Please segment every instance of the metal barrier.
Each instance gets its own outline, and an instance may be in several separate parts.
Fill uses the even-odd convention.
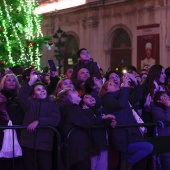
[[[57,151],[56,149],[57,155],[57,167],[54,167],[58,170],[60,169],[61,157],[61,139],[60,134],[56,128],[49,126],[42,126],[40,127],[35,128],[38,130],[45,129],[49,129],[53,131],[57,138]],[[4,130],[5,129],[14,129],[12,130],[21,129],[27,129],[27,126],[18,126],[14,125],[12,126],[0,126],[0,129]],[[12,169],[15,170],[14,161],[15,161],[14,152],[13,153],[13,162]],[[13,152],[14,150],[14,144],[13,146]],[[14,141],[14,138],[13,139]]]
[[[146,139],[153,144],[154,148],[154,152],[155,154],[162,153],[166,151],[170,152],[170,148],[169,141],[170,143],[170,137],[168,136],[159,136],[158,133],[158,127],[164,128],[164,126],[169,126],[170,124],[170,123],[164,123],[160,121],[159,121],[155,123],[145,123],[137,124],[119,125],[114,128],[124,128],[139,127],[154,127],[156,133],[154,137],[147,137]],[[66,147],[67,151],[67,158],[66,169],[69,170],[70,168],[69,149],[70,142],[69,144],[70,137],[75,130],[80,128],[75,128],[71,129],[67,135],[67,142],[64,146],[61,142],[61,138],[60,134],[57,129],[49,126],[41,126],[43,127],[38,127],[36,128],[40,130],[43,129],[50,129],[53,131],[57,138],[57,151],[56,149],[57,157],[57,167],[55,167],[55,169],[60,170],[61,158],[61,149],[62,147]],[[0,126],[0,129],[25,129],[28,127],[26,126],[17,126],[13,125],[15,126]],[[103,125],[97,125],[99,126],[94,126],[91,128],[107,128],[109,134],[109,130],[111,127]],[[162,142],[166,143],[165,144],[163,148],[160,148],[160,143]],[[15,170],[14,163],[15,159],[13,157],[13,170]],[[126,140],[128,139],[128,135],[126,135]],[[168,145],[169,147],[167,147]],[[109,143],[108,144],[109,146]]]
[[[146,140],[151,143],[153,144],[154,148],[154,149],[153,153],[155,154],[160,153],[164,153],[162,152],[169,151],[170,153],[170,147],[169,144],[167,143],[169,142],[170,142],[170,136],[165,136],[167,137],[162,136],[158,136],[158,127],[164,128],[164,126],[169,126],[170,124],[170,123],[164,123],[161,121],[157,121],[159,122],[152,123],[148,123],[132,124],[122,125],[118,125],[114,128],[124,128],[128,129],[126,128],[139,127],[153,127],[155,128],[155,132],[156,132],[155,136],[151,137],[147,137]],[[66,143],[67,151],[67,162],[66,169],[69,170],[70,168],[69,151],[69,141],[70,137],[75,130],[79,128],[74,128],[70,130],[67,136],[67,145]],[[160,142],[159,144],[160,140],[162,142],[164,142],[168,144],[167,146],[169,146],[168,148],[165,149],[165,147],[164,148],[163,150],[157,148],[161,147],[160,146]],[[97,125],[99,126],[94,126],[91,128],[97,128],[101,127],[109,129],[110,128],[112,128],[105,125]],[[128,138],[128,135],[127,135],[126,136],[126,142]],[[127,131],[126,129],[126,135],[127,133]],[[165,138],[166,140],[166,141],[164,140]],[[158,142],[155,141],[158,140]],[[109,145],[109,140],[108,143]],[[167,140],[168,138],[169,140]],[[109,130],[108,131],[109,133]]]

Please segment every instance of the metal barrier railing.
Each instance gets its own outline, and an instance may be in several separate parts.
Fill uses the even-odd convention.
[[[157,137],[158,139],[158,127],[164,128],[162,127],[167,126],[169,126],[170,124],[170,123],[164,123],[161,121],[157,121],[159,122],[151,123],[146,123],[132,124],[122,125],[118,125],[114,128],[124,128],[128,129],[126,128],[139,127],[154,127],[155,129],[155,136],[153,137],[149,137],[151,138],[155,138]],[[70,163],[69,152],[69,148],[70,142],[69,144],[70,137],[75,130],[79,128],[74,128],[70,130],[67,135],[67,144],[65,145],[67,148],[67,160],[66,169],[69,170],[70,168]],[[102,128],[100,127],[107,128],[108,130],[109,133],[109,128],[112,128],[105,125],[97,125],[99,126],[94,126],[91,128],[100,128],[98,127]],[[128,136],[127,134],[126,136],[126,141],[128,140]],[[126,135],[127,133],[127,131],[126,129]],[[148,141],[151,142],[151,141],[152,140]],[[127,143],[128,146],[128,142],[125,143]],[[109,145],[109,140],[108,143]],[[170,136],[169,137],[170,139]]]
[[[56,149],[57,155],[57,161],[55,169],[60,170],[61,158],[61,149],[62,147],[66,147],[67,151],[66,165],[66,169],[69,170],[70,168],[69,148],[70,142],[69,144],[70,137],[75,130],[80,128],[75,128],[71,129],[67,135],[67,142],[64,146],[61,142],[61,136],[58,130],[57,129],[50,126],[41,126],[43,127],[38,127],[36,128],[40,130],[43,129],[51,129],[53,131],[57,138],[57,151]],[[114,128],[125,128],[140,127],[154,127],[155,129],[155,136],[150,138],[157,138],[158,140],[158,127],[164,128],[164,126],[169,126],[170,124],[170,123],[164,123],[160,121],[159,121],[154,123],[150,123],[132,124],[122,125],[118,125]],[[27,129],[27,126],[18,126],[12,125],[14,126],[0,126],[0,129]],[[96,126],[91,127],[94,128],[107,128],[109,134],[109,130],[111,127],[104,125],[98,125]],[[14,163],[15,160],[13,156],[13,170],[15,170]],[[126,140],[128,139],[128,135],[126,135]],[[170,152],[170,148],[167,148],[169,152]],[[14,148],[13,149],[14,151]]]
[[[56,149],[57,155],[57,164],[55,168],[58,170],[60,169],[61,157],[61,138],[60,134],[56,128],[49,126],[43,126],[35,128],[38,130],[44,129],[48,129],[51,130],[55,133],[53,134],[56,135],[57,139],[57,151]],[[27,129],[27,126],[18,126],[14,125],[12,126],[0,126],[0,129],[4,130],[5,129],[11,129],[15,130],[19,129],[23,130],[21,129]],[[12,170],[15,170],[14,161],[15,161],[14,152],[14,144],[13,146],[13,161]],[[14,135],[12,136],[14,137]],[[14,138],[13,139],[14,142]]]

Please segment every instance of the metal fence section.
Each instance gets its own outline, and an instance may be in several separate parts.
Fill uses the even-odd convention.
[[[157,121],[159,122],[151,123],[146,123],[132,124],[122,125],[118,125],[114,128],[126,128],[126,134],[127,134],[127,130],[127,128],[138,127],[153,127],[154,129],[155,135],[152,137],[146,137],[146,140],[151,143],[152,143],[154,148],[153,153],[154,154],[156,154],[157,158],[159,155],[159,153],[170,152],[170,144],[169,146],[170,140],[170,136],[159,136],[158,133],[158,127],[163,128],[166,126],[170,126],[170,123],[164,123],[161,121]],[[67,162],[66,169],[69,170],[70,170],[69,150],[69,148],[68,150],[70,144],[69,141],[70,137],[75,130],[79,128],[74,128],[70,130],[67,136],[67,145],[66,143],[67,151]],[[102,128],[100,127],[106,128],[108,129],[108,133],[109,133],[109,129],[112,128],[104,125],[97,125],[99,126],[94,126],[91,128]],[[158,164],[154,166],[160,166],[158,165],[160,160],[158,158],[154,164]],[[128,140],[128,135],[127,135],[126,136],[126,141]],[[125,143],[129,144],[128,143],[128,142]],[[109,140],[108,143],[109,145]],[[110,169],[109,167],[107,168]],[[107,165],[109,166],[109,164]]]
[[[57,149],[56,151],[57,155],[56,153],[57,157],[57,161],[55,169],[59,170],[60,169],[61,157],[61,139],[60,134],[56,128],[49,126],[40,126],[42,127],[37,127],[36,130],[47,129],[51,130],[55,133],[54,134],[57,138]],[[13,134],[14,132],[14,130],[18,130],[18,129],[22,130],[23,129],[27,129],[27,126],[18,126],[14,125],[12,126],[0,126],[1,131],[2,130],[7,129],[11,129],[13,130]],[[14,153],[14,144],[13,146],[13,161],[12,170],[17,170],[14,165],[15,160]],[[14,135],[13,136],[13,144],[14,142]]]
[[[164,123],[160,121],[153,123],[129,124],[127,125],[118,125],[114,128],[123,128],[140,127],[154,127],[155,131],[155,135],[152,137],[146,137],[147,141],[148,141],[153,144],[154,148],[153,154],[156,154],[156,156],[159,156],[160,153],[169,152],[170,152],[170,144],[169,146],[170,140],[170,136],[159,136],[158,131],[158,126],[159,128],[163,128],[166,126],[170,126],[170,123]],[[56,167],[53,168],[56,170],[60,170],[61,160],[61,151],[64,146],[67,152],[66,165],[65,164],[66,170],[69,170],[70,168],[70,159],[69,155],[70,139],[71,135],[79,128],[75,128],[71,129],[67,135],[67,140],[65,144],[62,144],[61,141],[61,136],[58,130],[57,129],[50,126],[44,126],[40,127],[37,127],[37,130],[46,129],[52,130],[57,138],[56,143],[55,143],[57,147],[56,146],[57,160],[56,158],[57,164],[56,162]],[[28,128],[26,127],[28,126],[17,126],[13,125],[15,126],[0,126],[1,131],[2,130],[7,129],[19,130]],[[108,132],[109,134],[110,132],[110,130],[109,130],[111,127],[103,125],[98,125],[96,126],[91,127],[94,128],[106,128]],[[13,170],[17,170],[16,169],[14,165],[15,158],[13,156]],[[128,140],[128,135],[126,135],[126,140]],[[109,141],[108,140],[108,145],[110,145]],[[156,164],[159,162],[155,162]],[[127,133],[127,130],[126,131]],[[14,148],[13,149],[14,151]],[[14,153],[13,154],[14,156]]]

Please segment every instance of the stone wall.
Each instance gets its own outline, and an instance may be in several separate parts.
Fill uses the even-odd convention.
[[[132,65],[137,66],[137,27],[145,25],[158,24],[160,25],[159,29],[160,39],[160,62],[164,67],[168,67],[170,64],[170,22],[168,22],[170,19],[170,3],[166,0],[117,0],[113,1],[109,0],[102,1],[90,0],[89,3],[80,6],[53,12],[43,15],[43,23],[42,27],[44,35],[53,35],[58,28],[58,23],[60,23],[60,26],[65,32],[73,35],[77,38],[80,48],[84,47],[88,49],[92,58],[97,62],[98,62],[103,69],[106,70],[110,67],[112,48],[112,46],[115,34],[114,33],[117,28],[122,28],[128,33],[131,40],[131,51]],[[43,50],[44,57],[41,64],[46,65],[47,59],[53,57],[53,49],[49,51],[45,47]],[[149,35],[152,32],[148,32]]]

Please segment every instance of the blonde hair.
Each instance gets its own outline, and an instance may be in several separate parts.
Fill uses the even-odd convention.
[[[105,94],[106,94],[108,89],[108,85],[109,81],[106,81],[102,86],[99,91],[99,96],[101,97]]]
[[[0,90],[4,90],[5,88],[5,82],[7,78],[7,77],[11,76],[14,77],[16,83],[15,90],[16,94],[20,93],[19,92],[20,86],[17,76],[14,74],[7,74],[1,79],[0,86]]]
[[[55,89],[55,94],[57,94],[62,90],[64,89],[61,88],[63,81],[64,81],[68,79],[69,80],[72,82],[73,81],[69,78],[64,78],[60,80],[59,81],[57,84],[56,91]],[[74,91],[75,89],[74,84],[73,86]]]
[[[64,106],[72,104],[72,101],[71,92],[73,92],[73,90],[69,88],[68,88],[61,90],[57,95],[57,101],[56,99],[58,106]]]

